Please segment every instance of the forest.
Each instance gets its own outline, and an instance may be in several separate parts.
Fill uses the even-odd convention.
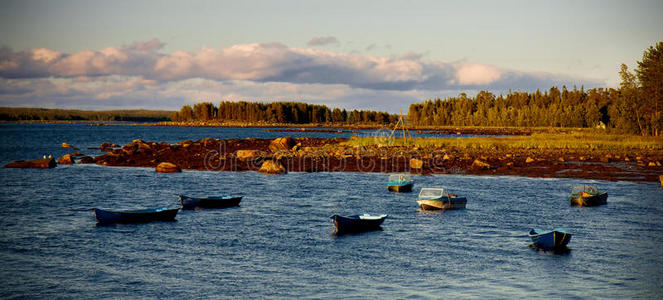
[[[595,88],[586,91],[581,87],[572,89],[553,87],[546,91],[524,92],[510,92],[506,95],[497,96],[489,92],[481,91],[474,97],[469,97],[463,93],[456,97],[430,100],[410,105],[408,113],[408,121],[414,126],[499,126],[532,127],[546,126],[559,127],[604,127],[615,132],[633,134],[659,136],[663,131],[663,120],[660,115],[663,104],[663,42],[658,42],[656,46],[652,46],[644,52],[642,60],[638,62],[634,74],[628,70],[626,65],[622,64],[619,73],[622,81],[618,89]]]
[[[318,105],[296,102],[275,102],[269,103],[241,101],[237,102],[223,101],[217,106],[209,102],[197,103],[192,106],[184,105],[179,112],[173,113],[171,119],[178,122],[199,121],[227,121],[302,124],[314,123],[377,124],[387,124],[396,122],[398,116],[384,112],[364,110],[355,110],[349,111],[337,108],[331,109],[324,105]]]
[[[63,109],[31,108],[6,107],[0,107],[0,120],[5,121],[118,121],[141,122],[157,122],[170,120],[172,111],[142,110],[118,110],[96,111]]]

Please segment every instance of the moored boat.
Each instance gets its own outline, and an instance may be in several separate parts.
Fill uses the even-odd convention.
[[[94,208],[94,214],[99,224],[122,223],[141,223],[153,221],[173,221],[180,208],[158,207],[160,208],[152,208],[129,210],[110,210]]]
[[[569,197],[571,206],[595,206],[607,204],[608,193],[601,193],[596,185],[583,184],[573,186],[571,192],[571,196]]]
[[[561,228],[556,228],[548,231],[540,229],[535,228],[530,230],[529,235],[534,245],[540,248],[547,249],[557,249],[565,247],[571,239],[572,235],[568,230]]]
[[[411,192],[414,183],[412,179],[410,174],[390,174],[387,185],[389,191],[396,192]]]
[[[448,193],[445,189],[441,188],[422,188],[418,197],[417,202],[423,210],[439,210],[462,209],[466,207],[467,198],[463,197],[459,197],[454,194]]]
[[[183,209],[208,208],[224,208],[229,207],[238,206],[241,200],[242,200],[242,196],[227,196],[211,197],[201,198],[191,197],[183,195],[179,195],[180,201]]]
[[[335,233],[339,234],[346,233],[368,231],[373,230],[377,230],[381,229],[380,225],[381,225],[387,216],[386,214],[378,215],[372,215],[366,214],[360,215],[344,216],[336,215],[336,214],[329,217],[332,219],[335,226]]]

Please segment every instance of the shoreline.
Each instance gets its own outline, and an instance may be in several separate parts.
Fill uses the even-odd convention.
[[[122,147],[111,148],[108,142],[99,148],[107,153],[94,158],[94,163],[107,166],[155,167],[162,162],[172,163],[183,169],[219,171],[259,171],[264,161],[273,161],[282,166],[285,172],[368,172],[383,173],[404,172],[423,175],[435,174],[484,175],[510,175],[546,178],[576,178],[615,181],[657,182],[662,173],[663,150],[636,150],[548,149],[532,149],[525,147],[517,149],[462,149],[457,147],[361,145],[351,145],[352,139],[340,138],[286,138],[272,139],[232,139],[224,140],[208,138],[196,141],[182,141],[175,144],[135,141]]]

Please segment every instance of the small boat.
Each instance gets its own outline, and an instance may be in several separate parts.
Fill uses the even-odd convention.
[[[180,201],[183,209],[208,208],[224,208],[229,207],[238,206],[243,196],[225,196],[213,197],[201,198],[191,197],[183,195],[179,195]]]
[[[389,191],[396,192],[411,192],[413,185],[413,181],[410,174],[390,174],[387,185]]]
[[[565,247],[569,242],[572,236],[572,235],[568,230],[560,228],[556,228],[552,230],[548,231],[543,230],[534,228],[530,230],[529,235],[531,238],[534,245],[540,248],[547,249],[557,249]]]
[[[333,221],[336,228],[335,232],[338,234],[354,232],[358,232],[374,230],[379,230],[381,225],[387,216],[386,214],[378,215],[374,215],[365,214],[361,215],[343,216],[337,215],[333,215],[330,217]]]
[[[465,208],[467,200],[465,197],[458,197],[454,194],[449,194],[445,189],[441,188],[422,188],[418,197],[417,202],[423,210],[438,210],[461,209]]]
[[[595,206],[607,204],[608,193],[601,193],[596,185],[582,184],[584,185],[576,185],[572,187],[571,192],[571,196],[569,197],[571,206]]]
[[[102,224],[119,223],[141,223],[153,221],[173,221],[180,208],[159,207],[161,208],[153,208],[130,210],[109,210],[94,208],[94,213],[98,222]]]

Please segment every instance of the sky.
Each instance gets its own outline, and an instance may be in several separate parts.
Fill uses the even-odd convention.
[[[663,1],[320,1],[0,1],[0,106],[90,109],[155,109],[178,110],[182,105],[200,102],[241,101],[298,101],[351,109],[368,109],[392,112],[407,111],[409,104],[431,99],[458,96],[461,92],[472,96],[483,89],[497,95],[515,91],[548,90],[551,86],[584,87],[619,87],[619,65],[625,62],[632,70],[648,47],[663,39]]]

